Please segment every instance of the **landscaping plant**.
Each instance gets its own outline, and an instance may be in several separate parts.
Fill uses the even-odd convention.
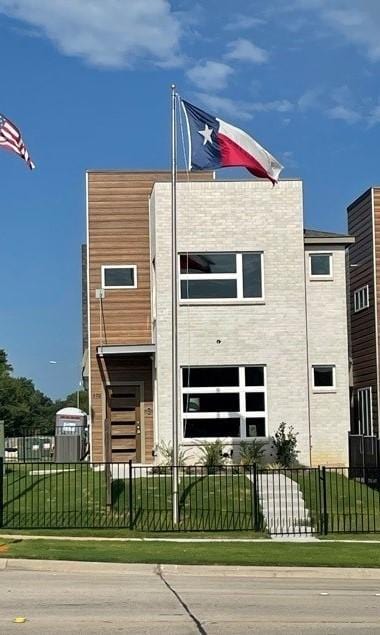
[[[221,440],[217,439],[216,441],[212,442],[205,442],[200,448],[202,456],[201,457],[200,464],[208,468],[208,472],[211,473],[217,471],[225,464],[225,458],[223,455],[223,450],[224,446]]]
[[[287,423],[282,422],[279,427],[273,438],[273,445],[276,451],[276,457],[281,466],[286,468],[294,466],[297,462],[298,451],[296,449],[298,433],[295,433],[293,428],[291,425],[286,432]]]
[[[266,442],[254,439],[251,441],[247,441],[243,440],[240,444],[240,463],[244,466],[248,466],[254,464],[262,464],[264,455]]]

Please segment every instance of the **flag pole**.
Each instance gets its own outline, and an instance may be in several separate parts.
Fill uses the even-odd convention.
[[[177,154],[176,106],[176,86],[172,83],[171,90],[171,133],[172,137],[171,142],[171,225],[172,243],[171,247],[172,251],[172,432],[173,454],[172,479],[172,493],[173,525],[177,525],[179,517],[178,492],[178,356],[177,317],[177,297],[178,293],[177,282],[177,230],[176,207]]]

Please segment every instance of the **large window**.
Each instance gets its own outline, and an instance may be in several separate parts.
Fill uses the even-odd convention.
[[[372,428],[372,393],[371,386],[367,388],[359,389],[357,391],[357,406],[358,428],[358,433],[362,435],[369,436],[373,435]]]
[[[354,312],[358,312],[363,309],[369,307],[369,289],[368,285],[358,288],[354,293]]]
[[[102,288],[109,289],[137,288],[137,267],[134,265],[104,265],[102,268]]]
[[[319,253],[309,253],[310,277],[313,279],[332,279],[332,253],[323,252]]]
[[[195,300],[201,302],[207,300],[262,300],[264,296],[263,287],[263,254],[259,251],[249,253],[189,253],[180,255],[180,286],[181,300]]]
[[[266,436],[267,425],[266,386],[266,368],[262,366],[234,366],[220,367],[187,367],[182,369],[182,394],[183,434],[184,438],[214,438],[229,437],[233,438],[262,437]]]

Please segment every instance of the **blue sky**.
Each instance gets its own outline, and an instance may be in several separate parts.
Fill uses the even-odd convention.
[[[376,0],[271,0],[269,8],[253,0],[209,0],[197,3],[189,0],[0,0],[0,49],[3,62],[0,110],[20,127],[37,168],[32,174],[15,155],[0,151],[1,205],[0,260],[0,346],[6,349],[17,374],[31,377],[42,390],[57,398],[76,388],[81,356],[81,291],[80,246],[85,236],[85,170],[89,168],[164,168],[169,166],[169,86],[174,81],[183,96],[213,114],[247,130],[285,165],[282,177],[301,177],[304,181],[306,226],[335,231],[346,231],[346,205],[369,186],[379,184],[380,72],[380,3]],[[221,171],[218,177],[229,178],[229,171]]]

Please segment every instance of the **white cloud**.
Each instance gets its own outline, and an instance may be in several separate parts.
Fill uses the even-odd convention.
[[[342,105],[338,105],[328,108],[326,112],[329,118],[334,119],[342,120],[349,124],[353,124],[358,122],[362,117],[360,113],[353,109]]]
[[[373,61],[380,61],[380,0],[293,0],[293,8],[305,10],[314,10],[324,23],[336,32],[340,33],[347,41],[357,45],[364,50],[369,58]]]
[[[372,109],[369,114],[368,121],[369,126],[371,127],[375,125],[380,123],[380,104],[379,104],[372,108]]]
[[[282,100],[277,100],[265,102],[256,102],[252,103],[251,108],[253,112],[268,112],[272,111],[276,112],[285,113],[292,111],[294,108],[293,104],[288,100],[284,99]]]
[[[101,67],[120,68],[130,66],[139,57],[164,66],[176,66],[180,60],[178,51],[181,32],[181,27],[178,16],[172,11],[168,0],[11,0],[0,0],[0,13],[23,21],[51,40],[64,54],[80,57],[90,64]]]
[[[242,119],[251,119],[255,114],[260,113],[276,112],[281,113],[288,113],[294,109],[293,104],[287,100],[281,100],[253,102],[240,101],[231,99],[227,97],[201,92],[195,96],[203,103],[205,107],[210,109],[215,116],[227,115],[228,117]]]
[[[229,65],[219,62],[208,61],[197,65],[187,71],[188,78],[199,88],[206,90],[217,91],[226,87],[229,76],[233,73],[233,69]]]
[[[269,58],[269,55],[267,51],[257,46],[248,40],[243,38],[240,38],[229,43],[228,46],[229,51],[225,55],[225,59],[251,62],[257,64],[261,64],[267,62]]]
[[[230,22],[225,25],[224,29],[228,31],[237,30],[247,30],[251,28],[265,24],[265,20],[261,18],[257,18],[241,14],[237,14]]]
[[[307,90],[302,94],[297,103],[298,109],[302,112],[318,107],[320,104],[320,98],[323,92],[321,88],[316,87]]]
[[[200,92],[195,94],[195,98],[207,109],[215,116],[225,116],[237,119],[242,119],[246,120],[252,118],[252,114],[250,110],[251,104],[250,104],[225,97],[208,93]]]

